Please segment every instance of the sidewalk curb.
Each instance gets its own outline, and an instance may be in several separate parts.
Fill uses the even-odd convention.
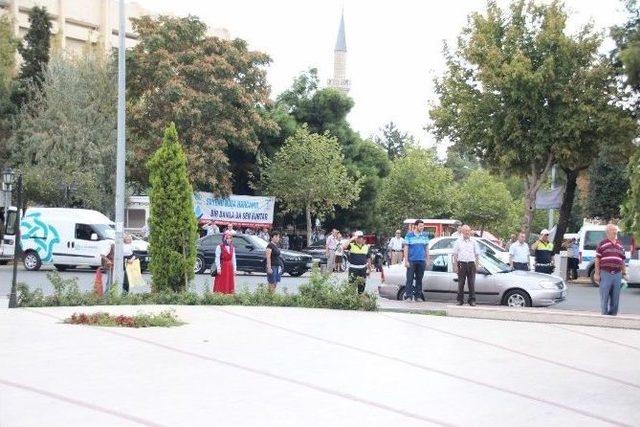
[[[437,308],[417,308],[419,307],[411,308],[382,308],[378,307],[378,312],[385,312],[407,314],[435,315],[442,316],[447,316],[447,312],[446,308],[439,309]]]
[[[617,316],[604,316],[598,313],[590,312],[580,312],[565,310],[561,311],[535,308],[526,308],[514,309],[503,307],[486,307],[478,306],[474,307],[458,306],[450,305],[446,307],[447,316],[454,317],[486,319],[540,323],[565,324],[569,325],[590,326],[625,329],[633,329],[640,330],[640,316],[625,315]]]

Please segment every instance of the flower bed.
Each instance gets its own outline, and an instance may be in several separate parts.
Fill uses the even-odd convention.
[[[131,316],[121,315],[115,316],[105,312],[101,312],[89,314],[83,313],[75,313],[70,317],[64,320],[64,323],[71,324],[116,327],[129,327],[133,328],[152,327],[170,327],[185,324],[180,321],[173,311],[167,310],[157,314],[138,314]]]

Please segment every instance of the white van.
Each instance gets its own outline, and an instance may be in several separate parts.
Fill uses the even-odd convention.
[[[592,277],[595,267],[596,249],[598,245],[606,236],[606,225],[593,224],[585,222],[580,230],[578,234],[579,241],[580,261],[578,272],[580,277]],[[626,259],[630,259],[634,248],[634,240],[631,235],[623,233],[619,233],[619,238],[625,248]]]
[[[44,264],[52,264],[61,271],[78,266],[85,266],[96,267],[101,265],[101,255],[108,253],[115,238],[114,224],[110,219],[98,211],[82,209],[54,208],[28,208],[21,220],[21,244],[25,269],[32,271],[37,270]]]

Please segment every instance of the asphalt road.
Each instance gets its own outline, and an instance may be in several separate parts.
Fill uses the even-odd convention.
[[[567,300],[554,306],[557,309],[599,311],[599,296],[598,289],[588,284],[569,284]],[[18,282],[26,283],[31,289],[41,288],[46,295],[52,293],[53,289],[47,277],[48,272],[55,271],[52,267],[45,267],[39,272],[28,272],[19,266],[18,271]],[[630,314],[640,314],[640,288],[627,288],[622,291],[620,306],[620,312]],[[262,284],[266,284],[266,274],[248,274],[242,273],[237,276],[236,289],[246,288],[252,291]],[[60,274],[65,278],[77,277],[80,290],[89,290],[93,288],[94,273],[89,270],[76,270]],[[300,285],[308,281],[309,273],[299,277],[284,276],[278,290],[296,293]],[[0,266],[0,295],[6,295],[10,292],[12,273],[10,266]],[[212,278],[207,274],[196,276],[193,285],[196,291],[201,292],[207,287],[211,289]],[[379,275],[373,274],[367,284],[367,290],[375,293],[380,282]],[[149,291],[149,286],[134,290],[134,292]],[[144,274],[145,279],[150,283],[150,275]]]

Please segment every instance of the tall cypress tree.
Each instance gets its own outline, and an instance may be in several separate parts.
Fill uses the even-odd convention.
[[[157,150],[148,163],[150,182],[150,243],[149,250],[151,259],[149,268],[152,274],[154,291],[184,291],[189,281],[193,279],[196,254],[197,224],[193,206],[193,190],[188,178],[186,156],[179,142],[175,124],[171,123],[166,129],[161,147]]]
[[[18,77],[19,81],[18,87],[14,95],[14,102],[22,107],[30,97],[30,91],[40,89],[42,85],[44,77],[44,72],[50,59],[50,44],[52,24],[46,8],[37,6],[32,8],[29,14],[29,28],[22,42],[18,47],[18,51],[23,59]]]

